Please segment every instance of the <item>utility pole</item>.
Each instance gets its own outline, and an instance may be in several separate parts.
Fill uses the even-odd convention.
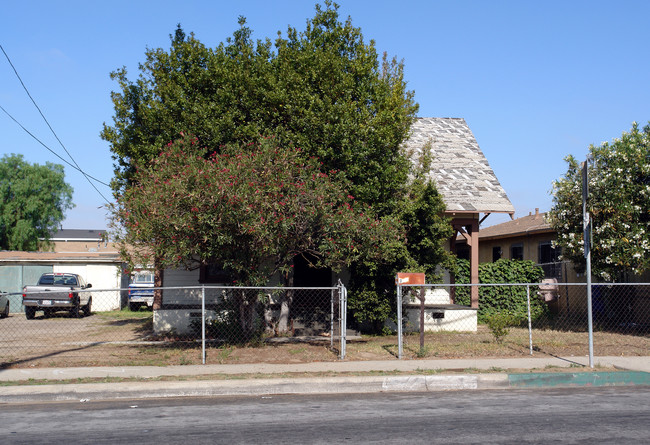
[[[588,326],[589,360],[589,366],[594,369],[593,336],[593,325],[592,302],[591,267],[591,251],[590,247],[591,237],[591,226],[590,215],[587,209],[588,189],[588,170],[589,156],[586,161],[582,163],[582,193],[583,215],[583,226],[584,254],[586,261],[587,291]]]

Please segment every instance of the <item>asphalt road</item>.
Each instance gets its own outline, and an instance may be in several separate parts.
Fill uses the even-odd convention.
[[[584,443],[645,444],[650,436],[650,388],[584,388],[548,390],[525,390],[348,395],[192,398],[119,401],[0,405],[1,432],[0,443],[23,444],[47,443],[104,444],[126,443],[185,444],[218,443],[299,444],[379,443],[512,444]]]

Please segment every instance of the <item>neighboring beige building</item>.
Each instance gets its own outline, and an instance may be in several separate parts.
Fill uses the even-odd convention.
[[[576,273],[572,263],[560,260],[561,251],[552,246],[557,234],[546,220],[546,214],[536,209],[535,213],[510,221],[481,229],[479,236],[480,241],[479,258],[481,263],[493,262],[501,258],[513,260],[530,260],[541,266],[545,273],[545,281],[552,283],[541,288],[546,291],[543,295],[553,310],[560,314],[585,318],[587,313],[587,300],[586,287],[575,284],[586,284],[586,275]],[[594,286],[592,291],[594,318],[597,322],[614,318],[638,325],[650,325],[650,286],[633,286],[626,287],[614,287]],[[468,248],[459,236],[456,247],[457,256],[468,259]],[[648,272],[641,276],[631,277],[630,283],[648,283],[650,276]],[[600,296],[605,293],[613,293],[615,300],[610,302]],[[599,280],[594,276],[593,284],[598,284]]]
[[[127,287],[129,276],[125,275],[117,246],[105,241],[105,230],[89,230],[61,229],[51,237],[52,251],[42,252],[0,251],[0,290],[12,293],[20,293],[23,286],[35,284],[42,273],[53,272],[75,273],[80,275],[97,290],[117,289]],[[116,291],[93,293],[93,310],[99,311],[119,309],[122,305],[122,295]],[[10,302],[11,312],[20,312],[22,308],[20,295],[12,295]]]
[[[480,263],[494,262],[500,259],[519,260],[527,260],[539,265],[544,269],[545,276],[544,281],[552,283],[574,283],[585,282],[584,277],[579,277],[575,272],[571,264],[560,260],[561,251],[552,245],[557,235],[546,220],[546,213],[540,213],[539,209],[535,209],[535,213],[499,224],[481,229],[479,236],[480,241],[479,256]],[[579,301],[580,311],[586,311],[585,289],[575,287],[565,286],[561,289],[552,284],[546,288],[544,297],[556,311],[562,310],[566,311],[573,301]],[[462,240],[457,240],[456,251],[458,257],[468,259],[467,247]]]
[[[530,260],[542,266],[545,272],[546,278],[556,278],[559,282],[569,280],[575,283],[577,277],[573,269],[560,261],[561,250],[554,248],[553,243],[556,237],[555,232],[546,220],[546,213],[540,213],[537,208],[535,213],[506,222],[481,229],[479,236],[480,241],[479,256],[479,263],[493,262],[501,258],[515,260]],[[461,239],[457,244],[457,255],[462,258],[467,258],[467,248]]]

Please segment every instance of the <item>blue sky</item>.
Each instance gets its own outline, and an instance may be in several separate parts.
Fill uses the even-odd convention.
[[[516,216],[525,216],[537,207],[544,212],[551,207],[550,185],[566,171],[563,159],[568,153],[584,159],[590,145],[618,137],[635,121],[644,124],[650,121],[650,59],[645,49],[650,41],[650,1],[418,1],[339,1],[341,17],[351,16],[354,25],[361,28],[366,40],[374,39],[378,50],[404,60],[409,89],[414,90],[422,117],[464,117],[516,209]],[[108,183],[114,169],[108,144],[99,138],[103,122],[112,123],[113,109],[109,94],[118,87],[108,76],[115,69],[125,65],[134,79],[146,48],[169,48],[169,37],[178,23],[208,46],[216,46],[237,28],[237,16],[244,15],[256,38],[274,37],[290,25],[300,30],[314,13],[314,2],[293,0],[271,1],[86,1],[5,2],[0,41],[30,92],[65,146],[85,172]],[[60,156],[68,158],[26,95],[7,60],[0,53],[0,105]],[[66,166],[66,179],[73,187],[75,208],[67,212],[64,228],[106,228],[104,200],[79,173]],[[29,162],[62,162],[35,141],[0,110],[0,154],[22,153]],[[507,219],[493,215],[484,224],[490,225]],[[98,184],[99,191],[111,199],[110,189]]]

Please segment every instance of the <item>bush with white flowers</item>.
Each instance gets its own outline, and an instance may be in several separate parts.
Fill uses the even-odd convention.
[[[623,281],[631,274],[639,274],[650,269],[650,123],[641,130],[635,121],[630,132],[623,133],[621,137],[597,146],[591,145],[588,170],[589,194],[587,206],[592,222],[592,238],[591,253],[593,274],[607,281]],[[570,155],[565,158],[568,164],[567,174],[553,183],[553,207],[549,215],[549,222],[557,232],[556,245],[562,249],[562,258],[574,262],[578,271],[585,271],[582,204],[582,178],[580,162]]]

